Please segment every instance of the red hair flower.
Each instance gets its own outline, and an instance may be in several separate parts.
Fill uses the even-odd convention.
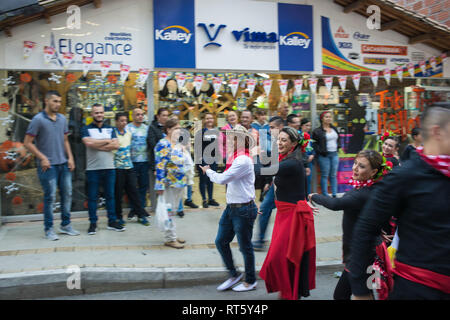
[[[392,170],[393,166],[393,163],[390,161],[386,161],[386,166],[390,167]]]

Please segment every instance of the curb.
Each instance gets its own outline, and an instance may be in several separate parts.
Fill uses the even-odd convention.
[[[90,294],[106,292],[185,287],[217,283],[226,279],[228,274],[225,268],[212,267],[192,268],[130,268],[108,267],[82,267],[72,266],[65,269],[60,268],[52,270],[0,274],[0,300],[31,299],[49,298],[75,295]],[[341,261],[317,262],[317,272],[332,271],[341,271],[342,267]],[[257,266],[255,271],[259,273],[261,267]],[[239,271],[244,272],[242,266]]]

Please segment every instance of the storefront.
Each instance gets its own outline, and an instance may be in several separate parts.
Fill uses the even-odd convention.
[[[77,169],[74,175],[73,211],[85,211],[85,150],[78,134],[81,126],[90,122],[89,109],[95,101],[105,104],[108,120],[113,124],[114,113],[140,106],[148,111],[149,121],[159,107],[167,107],[182,120],[183,124],[200,119],[205,111],[217,114],[218,126],[224,125],[227,111],[264,108],[270,116],[274,115],[281,100],[290,104],[290,111],[312,120],[314,128],[318,125],[318,115],[324,110],[332,110],[343,144],[339,176],[340,192],[345,191],[348,168],[353,155],[363,148],[373,148],[378,135],[389,129],[405,138],[417,123],[417,114],[431,102],[449,101],[449,74],[440,51],[423,44],[409,45],[407,38],[393,31],[368,30],[365,17],[353,13],[345,14],[340,6],[331,1],[283,1],[153,0],[111,0],[103,3],[101,8],[81,6],[81,29],[67,29],[67,13],[52,16],[50,25],[37,21],[12,29],[12,37],[0,37],[0,85],[5,93],[0,102],[0,123],[3,128],[0,133],[0,179],[2,216],[42,212],[42,191],[37,178],[34,160],[21,145],[30,119],[43,107],[43,96],[48,89],[57,89],[63,97],[62,113],[66,115],[71,127],[71,144],[77,159]]]

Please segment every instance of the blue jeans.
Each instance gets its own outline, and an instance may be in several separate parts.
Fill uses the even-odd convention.
[[[261,214],[258,219],[259,219],[259,236],[257,240],[261,244],[263,243],[265,236],[266,231],[270,218],[272,211],[272,210],[276,208],[275,204],[275,200],[274,185],[272,184],[269,189],[265,196],[263,201],[260,206],[260,210]]]
[[[138,188],[139,198],[141,202],[142,208],[146,209],[146,199],[147,191],[149,187],[149,171],[150,167],[149,166],[149,162],[133,162],[134,169],[136,174],[138,184]],[[134,209],[132,205],[131,207]]]
[[[192,201],[192,185],[187,185],[187,199],[185,200],[189,201],[187,202]],[[183,205],[183,196],[180,201],[180,203],[177,212],[182,212],[184,208]]]
[[[96,212],[97,212],[97,203],[100,184],[102,184],[106,201],[106,205],[108,220],[111,223],[117,220],[115,212],[115,183],[116,173],[115,169],[106,169],[102,170],[90,170],[86,171],[87,180],[88,186],[88,205],[89,219],[91,223],[96,223],[98,219]]]
[[[334,197],[337,193],[337,172],[339,161],[337,152],[330,152],[326,155],[328,156],[324,156],[318,155],[318,161],[320,168],[321,177],[320,181],[321,189],[323,194],[328,196],[328,186],[327,188],[328,179],[329,177],[331,188],[332,194]]]
[[[70,224],[70,213],[72,198],[72,174],[68,168],[67,163],[63,164],[53,165],[43,173],[41,166],[37,165],[37,173],[44,192],[44,206],[43,210],[44,216],[44,226],[46,231],[53,227],[53,207],[56,197],[56,189],[59,187],[61,208],[61,227]]]
[[[238,208],[232,208],[228,204],[219,222],[219,228],[215,243],[225,265],[229,272],[231,277],[239,276],[233,262],[232,253],[229,245],[236,235],[239,245],[240,250],[243,255],[246,275],[245,280],[246,282],[251,284],[256,281],[255,272],[255,261],[253,247],[251,240],[253,227],[257,214],[257,208],[254,202],[252,204]]]

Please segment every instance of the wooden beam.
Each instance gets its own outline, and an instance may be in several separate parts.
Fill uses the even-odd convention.
[[[410,36],[408,44],[412,45],[414,44],[423,42],[429,40],[433,40],[435,36],[435,34],[431,33],[426,33],[417,36],[411,37]]]
[[[6,26],[7,27],[4,27],[3,31],[4,31],[6,36],[8,37],[12,37],[12,33],[10,27]]]
[[[51,24],[51,16],[49,12],[48,11],[44,11],[42,14],[42,15],[46,22],[46,24]]]
[[[368,0],[358,0],[354,2],[353,2],[348,5],[344,7],[343,11],[345,12],[343,13],[349,13],[356,10],[360,9],[367,1]]]
[[[93,1],[94,3],[95,8],[98,8],[96,9],[100,8],[102,3],[101,0],[95,0]]]
[[[380,28],[380,31],[384,31],[393,29],[397,27],[402,24],[402,21],[400,20],[393,20],[382,24]]]

